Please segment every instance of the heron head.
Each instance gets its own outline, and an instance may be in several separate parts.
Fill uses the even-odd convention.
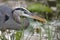
[[[32,13],[27,10],[28,9],[22,8],[17,8],[15,9],[11,12],[15,15],[13,15],[18,22],[20,22],[20,16],[22,16],[34,19],[38,20],[43,23],[46,23],[47,22],[46,19],[39,17],[39,16]]]

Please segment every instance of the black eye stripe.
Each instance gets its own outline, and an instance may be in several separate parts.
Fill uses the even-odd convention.
[[[21,8],[17,8],[13,10],[12,9],[12,14],[13,14],[15,10],[19,10],[23,11],[25,11],[23,12],[27,14],[25,9]]]

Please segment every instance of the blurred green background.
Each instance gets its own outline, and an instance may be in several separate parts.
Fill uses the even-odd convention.
[[[58,32],[58,34],[55,34],[56,32],[55,31],[57,31],[57,28],[59,28],[59,27],[56,28],[56,27],[53,26],[53,23],[55,23],[55,21],[59,20],[60,23],[60,0],[0,0],[0,3],[1,5],[7,5],[10,6],[13,9],[17,7],[23,7],[29,10],[31,13],[35,14],[41,17],[46,19],[48,23],[47,24],[43,24],[36,20],[33,20],[33,19],[29,19],[30,24],[29,27],[25,30],[23,29],[22,30],[19,30],[17,31],[17,30],[14,30],[14,33],[11,32],[11,33],[8,33],[10,35],[9,37],[10,37],[10,40],[34,40],[32,38],[37,36],[34,36],[35,35],[36,30],[39,32],[37,34],[39,34],[40,36],[39,38],[40,38],[40,40],[47,40],[48,39],[48,40],[60,40],[60,36],[57,37],[56,35],[60,35],[59,33],[60,33],[60,31]],[[5,36],[6,34],[2,34],[2,35],[0,35],[0,38],[1,40],[9,40],[9,39],[5,39],[6,37]],[[36,25],[39,27],[35,29],[35,28],[32,27]],[[12,35],[10,35],[12,33]],[[11,31],[11,30],[9,32]],[[27,37],[25,38],[25,37]],[[59,29],[60,30],[60,29]],[[7,33],[7,32],[6,32]],[[38,39],[37,40],[38,40]]]

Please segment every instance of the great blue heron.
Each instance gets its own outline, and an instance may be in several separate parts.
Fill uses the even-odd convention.
[[[31,18],[36,19],[42,22],[46,22],[46,20],[42,18],[38,17],[38,16],[31,13],[26,9],[24,8],[17,8],[13,10],[9,7],[5,5],[1,5],[3,6],[0,6],[0,30],[5,29],[3,30],[8,29],[17,29],[17,30],[21,28],[22,27],[21,23],[20,16],[23,16]],[[25,23],[23,24],[25,28],[28,27],[29,23],[27,19],[26,18],[23,22]],[[18,11],[17,10],[23,11],[25,13],[19,13],[14,11]]]

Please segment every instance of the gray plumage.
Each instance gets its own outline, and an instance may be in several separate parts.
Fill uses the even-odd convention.
[[[17,30],[22,28],[23,25],[23,28],[27,28],[29,25],[29,19],[28,21],[27,17],[30,18],[34,19],[39,20],[39,21],[44,23],[47,22],[45,19],[38,16],[34,14],[33,14],[26,9],[24,8],[15,8],[14,10],[9,7],[5,5],[1,5],[3,6],[0,6],[0,30],[5,29],[3,30],[8,29],[16,29]],[[21,18],[21,16],[25,17],[23,21]],[[20,13],[20,11],[21,11],[21,12]]]
[[[15,30],[19,30],[22,26],[22,25],[15,21],[12,16],[12,9],[9,7],[5,5],[1,5],[3,6],[0,6],[0,30],[11,29]],[[29,23],[27,19],[25,19],[23,24],[25,28],[26,27],[30,24]],[[5,17],[6,15],[8,18],[8,19]]]

